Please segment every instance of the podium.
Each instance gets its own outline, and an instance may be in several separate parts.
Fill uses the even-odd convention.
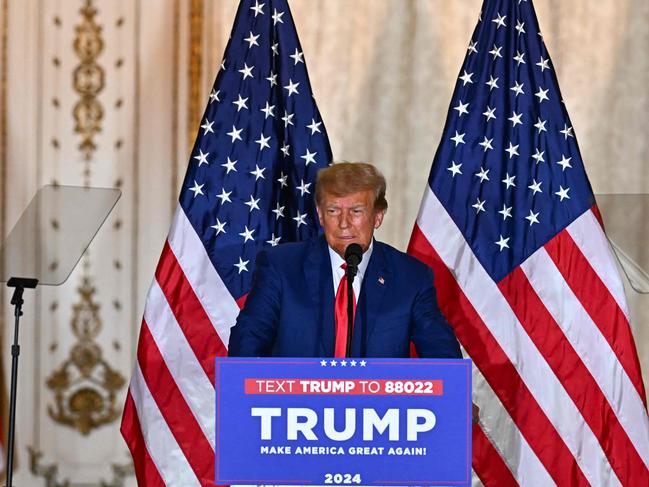
[[[375,485],[469,485],[471,481],[471,410],[471,360],[445,359],[409,359],[217,358],[215,372],[216,406],[215,483],[219,485],[255,484]]]

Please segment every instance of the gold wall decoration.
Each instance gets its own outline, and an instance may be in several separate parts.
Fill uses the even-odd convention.
[[[116,394],[125,383],[124,377],[103,359],[101,347],[94,341],[103,327],[99,314],[99,306],[94,300],[95,289],[88,277],[84,275],[81,285],[78,289],[80,300],[73,306],[72,329],[78,340],[72,347],[68,357],[47,379],[47,386],[55,393],[55,405],[48,405],[48,413],[55,422],[72,427],[85,435],[102,425],[115,421],[121,415],[121,405],[116,404]]]
[[[73,73],[73,88],[81,97],[72,110],[75,122],[75,132],[81,136],[81,141],[78,147],[86,161],[90,160],[97,147],[94,141],[94,137],[101,132],[101,125],[104,115],[104,109],[98,99],[98,95],[105,88],[105,70],[96,62],[104,47],[104,42],[101,35],[102,27],[96,23],[97,10],[93,5],[92,0],[87,0],[80,10],[82,18],[81,23],[75,27],[76,34],[74,42],[74,49],[80,60]],[[84,177],[89,179],[89,167],[84,170]]]
[[[189,48],[188,71],[188,111],[187,130],[188,150],[191,150],[199,127],[202,107],[201,98],[201,86],[203,39],[203,24],[204,0],[190,0],[189,23]]]

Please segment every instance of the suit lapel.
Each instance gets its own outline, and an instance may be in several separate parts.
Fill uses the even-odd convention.
[[[325,357],[333,356],[334,350],[334,303],[333,280],[326,239],[322,236],[314,241],[304,262],[304,274],[310,300],[313,304],[320,340],[320,349],[315,354]]]
[[[375,240],[372,254],[363,281],[359,306],[362,311],[361,316],[365,330],[362,349],[362,353],[364,356],[366,340],[370,337],[378,317],[385,293],[391,281],[391,274],[385,254],[383,244]]]

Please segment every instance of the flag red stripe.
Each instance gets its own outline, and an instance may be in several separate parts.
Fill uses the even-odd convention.
[[[197,359],[209,378],[210,382],[214,385],[214,357],[219,356],[227,356],[227,351],[198,298],[196,296],[168,242],[166,242],[157,268],[155,276],[177,321]]]
[[[649,485],[649,473],[640,456],[633,445],[595,379],[590,373],[567,338],[532,287],[527,277],[521,268],[517,268],[497,285],[515,313],[519,321],[546,360],[597,438],[619,480],[625,485],[631,485],[632,480],[638,481],[642,484]]]
[[[564,230],[544,246],[546,250],[569,286],[584,308],[610,345],[622,366],[636,389],[646,408],[646,396],[638,357],[633,336],[626,316],[574,241],[568,231]]]
[[[132,455],[138,485],[150,487],[165,487],[165,484],[156,467],[148,451],[142,434],[135,404],[129,390],[127,396],[121,426],[121,432]]]
[[[416,224],[409,245],[408,253],[418,258],[431,267],[435,275],[438,300],[442,311],[454,328],[457,337],[487,380],[525,439],[551,476],[558,485],[589,485],[574,457],[554,427],[540,407],[511,362],[460,288],[452,274]]]
[[[479,424],[474,424],[472,430],[473,450],[472,452],[473,456],[472,465],[475,472],[485,487],[506,487],[519,485],[512,473]]]
[[[214,451],[192,412],[178,388],[161,355],[145,320],[142,320],[140,338],[137,351],[138,362],[147,385],[164,419],[191,467],[194,472],[203,485],[212,483],[214,476]]]

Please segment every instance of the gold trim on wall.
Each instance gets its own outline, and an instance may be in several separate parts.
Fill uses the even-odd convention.
[[[189,19],[189,46],[188,69],[188,94],[187,131],[188,150],[191,150],[200,124],[201,110],[201,81],[202,67],[204,18],[203,20],[204,4],[204,0],[191,0],[190,4]]]

